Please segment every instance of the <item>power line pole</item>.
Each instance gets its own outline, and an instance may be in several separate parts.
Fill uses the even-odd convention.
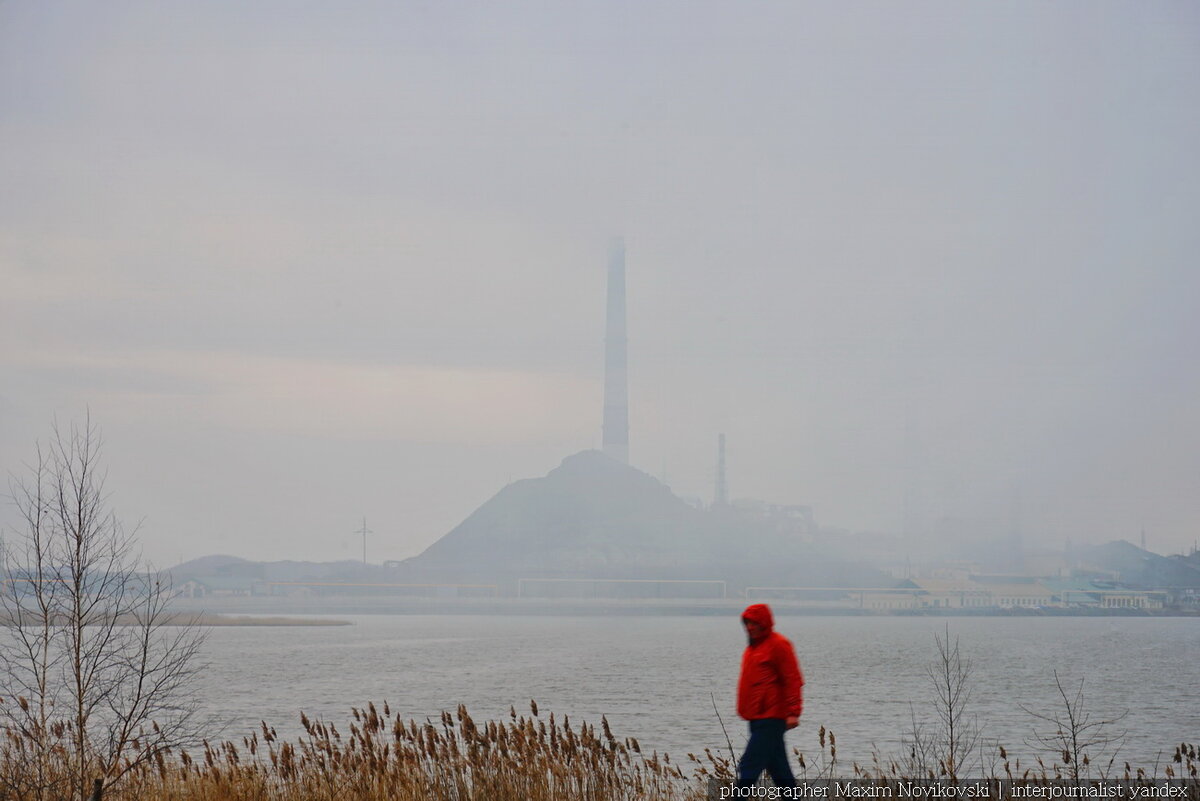
[[[352,533],[362,534],[363,543],[362,547],[363,551],[363,561],[364,567],[367,563],[366,554],[366,534],[375,533],[367,528],[365,515],[362,520],[362,528]]]

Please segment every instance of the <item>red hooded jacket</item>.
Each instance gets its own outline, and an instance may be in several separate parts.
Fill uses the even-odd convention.
[[[738,687],[737,710],[741,717],[748,720],[799,717],[802,711],[802,689],[804,681],[791,641],[773,630],[773,615],[765,603],[748,606],[741,619],[759,623],[767,629],[766,635],[746,647],[743,656]]]

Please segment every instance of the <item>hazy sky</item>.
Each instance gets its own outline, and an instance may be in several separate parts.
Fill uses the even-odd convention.
[[[209,553],[320,560],[359,557],[361,516],[367,516],[370,561],[413,556],[511,480],[544,474],[568,454],[600,444],[606,248],[612,235],[627,239],[632,462],[684,494],[711,499],[717,434],[726,432],[731,495],[812,505],[821,524],[898,533],[907,508],[924,524],[979,529],[1007,525],[1013,503],[1029,543],[1146,538],[1152,551],[1185,550],[1200,534],[1200,223],[1200,7],[1191,2],[379,2],[0,2],[0,471],[19,474],[51,426],[91,415],[104,431],[112,502],[127,521],[142,519],[145,553],[161,565]]]

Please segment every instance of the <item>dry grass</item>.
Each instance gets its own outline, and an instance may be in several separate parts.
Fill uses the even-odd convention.
[[[1050,783],[1108,781],[1138,784],[1172,780],[1188,780],[1194,784],[1185,798],[1198,798],[1195,782],[1200,781],[1200,745],[1181,743],[1174,747],[1168,761],[1149,768],[1132,766],[1128,761],[1120,761],[1114,756],[1101,764],[1093,764],[1085,755],[1078,772],[1071,767],[1071,753],[1065,749],[1049,761],[1038,755],[1024,762],[1000,744],[980,751],[978,768],[970,778],[1020,785],[1045,785]],[[869,764],[851,763],[848,767],[838,762],[835,735],[821,726],[818,732],[819,747],[815,757],[793,748],[793,762],[799,766],[796,776],[801,780],[848,778],[883,784],[910,782],[946,781],[950,779],[950,773],[945,763],[915,764],[914,758],[921,743],[908,743],[911,750],[899,755],[885,755],[874,749]]]
[[[165,755],[129,773],[103,796],[114,801],[281,801],[429,801],[434,798],[461,801],[659,801],[704,798],[699,784],[668,758],[643,754],[636,739],[617,739],[603,718],[599,732],[586,722],[573,726],[568,719],[540,718],[534,703],[529,717],[512,711],[509,720],[476,724],[463,706],[433,722],[404,721],[385,706],[380,710],[373,705],[355,711],[345,733],[330,723],[300,717],[306,733],[294,742],[281,742],[269,725],[238,743],[207,744],[196,754]],[[0,775],[23,755],[12,738],[0,753]],[[0,781],[0,799],[27,799],[26,793],[6,795]]]
[[[458,801],[701,801],[711,780],[727,783],[732,777],[732,760],[707,750],[700,756],[689,754],[689,770],[657,754],[643,754],[636,738],[618,739],[602,717],[600,727],[540,716],[534,702],[530,714],[477,724],[463,706],[435,721],[416,722],[393,715],[387,705],[355,710],[344,733],[331,723],[300,717],[305,733],[295,741],[281,741],[267,724],[237,743],[206,744],[194,753],[165,754],[130,771],[103,795],[109,801]],[[839,765],[835,735],[821,727],[818,733],[819,751],[808,756],[794,748],[798,779],[854,778],[885,784],[939,777],[936,770],[923,775],[910,770],[903,760],[875,755],[869,765]],[[60,737],[52,752],[42,791],[15,787],[10,780],[32,764],[33,745],[9,731],[0,748],[0,801],[62,798],[54,787],[53,754],[62,755],[67,739]],[[980,778],[1038,784],[1071,777],[1064,763],[1037,758],[1025,766],[1000,746]],[[1197,746],[1181,743],[1161,772],[1110,763],[1096,771],[1102,778],[1134,781],[1167,778],[1197,778]]]

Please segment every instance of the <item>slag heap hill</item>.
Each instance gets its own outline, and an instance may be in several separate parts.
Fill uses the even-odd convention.
[[[571,455],[545,477],[511,483],[423,553],[403,563],[406,571],[435,580],[497,579],[519,577],[707,579],[785,586],[877,585],[885,579],[873,569],[816,556],[794,531],[780,530],[775,523],[724,509],[709,511],[696,508],[676,497],[666,485],[649,475],[593,450]]]

